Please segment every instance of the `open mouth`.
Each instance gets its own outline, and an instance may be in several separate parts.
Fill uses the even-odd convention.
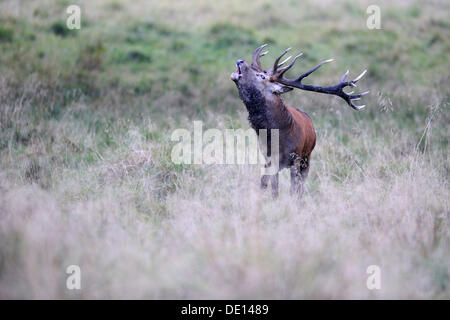
[[[236,71],[238,74],[239,75],[243,74],[241,72],[241,71],[240,67],[238,63],[236,63]]]
[[[242,76],[241,68],[240,67],[238,63],[236,63],[236,71],[232,73],[231,78],[233,81],[237,82]]]

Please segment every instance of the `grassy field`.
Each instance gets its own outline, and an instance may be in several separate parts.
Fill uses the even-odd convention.
[[[448,1],[294,1],[76,1],[20,1],[0,0],[0,298],[344,298],[419,298],[450,299],[450,238],[449,181],[450,5]],[[305,53],[290,75],[305,71],[326,58],[336,59],[312,75],[308,83],[333,85],[348,68],[354,77],[367,67],[368,73],[359,86],[372,92],[364,100],[367,108],[355,112],[338,98],[297,90],[285,95],[286,102],[311,114],[318,136],[304,197],[300,200],[288,196],[289,178],[287,170],[280,178],[280,198],[274,201],[268,192],[260,191],[258,166],[220,165],[175,165],[171,160],[171,133],[177,128],[193,129],[193,120],[202,120],[205,128],[248,128],[247,113],[230,78],[237,58],[249,59],[254,48],[268,42],[270,54],[262,59],[267,67],[286,46]],[[79,3],[82,11],[82,30],[66,29],[66,6]],[[66,266],[79,265],[82,272],[82,290],[66,290]],[[368,30],[366,8],[372,3],[381,6],[381,30]],[[378,265],[381,270],[381,290],[367,290],[367,266]]]

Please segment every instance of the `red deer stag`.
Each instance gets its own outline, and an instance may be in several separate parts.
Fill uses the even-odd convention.
[[[269,178],[271,183],[273,196],[278,197],[278,172],[284,168],[290,167],[291,173],[291,194],[303,194],[303,183],[308,174],[311,158],[311,153],[315,146],[316,136],[311,118],[303,111],[285,105],[280,96],[283,93],[290,91],[294,88],[316,92],[337,95],[346,101],[355,110],[363,109],[364,105],[360,106],[353,104],[369,91],[357,94],[343,92],[344,87],[355,87],[357,82],[364,76],[366,70],[353,80],[345,81],[349,71],[344,74],[337,85],[325,87],[303,84],[302,80],[318,69],[324,64],[332,61],[332,59],[324,61],[313,68],[294,79],[285,78],[284,74],[293,66],[295,62],[302,54],[297,55],[288,66],[282,67],[291,57],[289,57],[280,63],[281,58],[287,53],[289,49],[285,50],[275,61],[272,68],[263,71],[260,60],[267,52],[261,52],[266,45],[262,45],[255,50],[252,56],[252,63],[250,64],[243,60],[238,60],[236,64],[236,70],[231,76],[238,89],[240,97],[246,106],[249,114],[249,122],[258,135],[260,129],[267,129],[268,146],[265,152],[266,157],[270,156],[270,129],[279,129],[279,140],[278,171],[275,175],[263,175],[261,179],[261,185],[263,189],[267,188]]]

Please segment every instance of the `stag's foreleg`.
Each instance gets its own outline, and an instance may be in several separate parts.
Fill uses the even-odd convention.
[[[263,189],[267,189],[269,180],[270,180],[272,190],[272,194],[273,198],[277,198],[279,194],[279,190],[278,186],[279,184],[279,180],[278,173],[277,173],[273,175],[263,175],[261,178],[261,188]]]
[[[268,174],[262,175],[261,180],[261,188],[263,189],[267,189],[269,181],[270,180],[272,190],[272,194],[273,198],[277,198],[279,194],[279,189],[278,187],[279,183],[279,179],[278,172],[274,174]],[[271,162],[268,162],[265,166],[266,170],[267,169],[271,167]]]
[[[271,181],[272,193],[272,197],[274,198],[278,198],[279,194],[279,188],[278,190],[279,181],[279,177],[278,173],[274,174],[275,175],[270,176]]]

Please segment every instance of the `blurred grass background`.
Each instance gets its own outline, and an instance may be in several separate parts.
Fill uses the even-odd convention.
[[[246,1],[127,1],[123,0],[87,1],[0,1],[0,298],[126,298],[252,298],[449,298],[449,166],[448,157],[450,21],[450,4],[446,1]],[[230,78],[236,59],[250,59],[251,53],[261,43],[268,43],[270,52],[262,61],[268,67],[286,46],[305,53],[290,75],[311,69],[317,62],[333,57],[336,61],[314,73],[308,83],[328,85],[335,83],[348,68],[354,77],[367,67],[368,73],[359,86],[372,92],[363,100],[367,108],[355,113],[338,98],[298,91],[285,95],[286,102],[311,114],[318,136],[305,198],[298,202],[284,194],[276,201],[258,190],[258,168],[231,166],[178,166],[170,162],[170,133],[177,128],[193,129],[192,120],[203,120],[205,128],[248,128],[247,113]],[[65,265],[79,264],[83,272],[83,291],[74,293],[65,289]],[[380,292],[367,291],[365,284],[367,265],[380,264],[384,277]],[[77,3],[82,9],[81,30],[66,29],[66,7]],[[381,30],[368,30],[366,8],[375,3],[381,8]],[[288,174],[282,175],[281,190],[288,190]]]

